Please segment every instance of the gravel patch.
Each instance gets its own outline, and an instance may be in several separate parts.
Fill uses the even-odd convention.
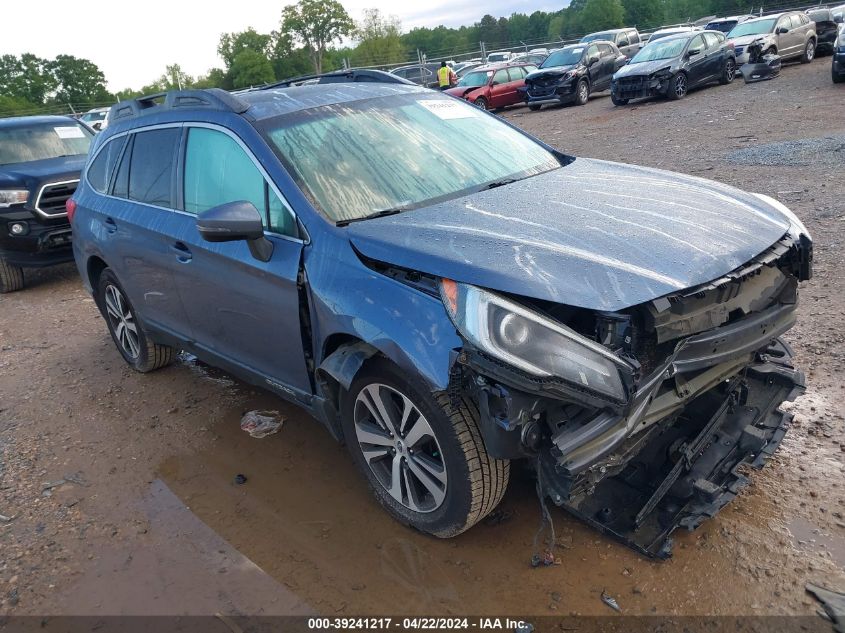
[[[845,135],[835,135],[819,138],[794,140],[764,144],[745,148],[731,152],[727,156],[727,160],[732,164],[774,166],[804,166],[837,167],[845,166]]]

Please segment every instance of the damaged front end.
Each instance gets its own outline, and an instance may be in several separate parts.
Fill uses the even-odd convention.
[[[806,235],[789,234],[744,266],[712,282],[613,313],[504,298],[445,280],[441,289],[443,300],[466,344],[457,357],[452,384],[455,391],[470,391],[480,407],[482,432],[489,452],[499,458],[530,458],[536,464],[542,493],[580,518],[647,555],[664,558],[671,554],[671,533],[680,526],[692,530],[727,504],[745,484],[744,463],[759,469],[780,444],[791,417],[778,411],[781,403],[795,398],[804,388],[804,375],[792,366],[790,349],[779,337],[795,324],[799,282],[811,277],[812,243]]]

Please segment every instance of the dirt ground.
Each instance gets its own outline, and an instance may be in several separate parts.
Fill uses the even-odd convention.
[[[815,278],[802,288],[799,324],[787,335],[808,378],[808,393],[792,406],[796,419],[777,456],[727,509],[693,533],[677,533],[674,557],[666,562],[649,561],[553,508],[561,565],[538,569],[529,566],[541,513],[530,479],[514,477],[497,518],[446,542],[401,527],[379,509],[345,451],[315,421],[291,405],[187,359],[159,372],[141,376],[126,368],[72,265],[28,274],[26,291],[0,297],[0,590],[0,614],[254,614],[319,613],[331,615],[410,613],[441,615],[450,613],[527,615],[612,614],[599,597],[604,589],[627,614],[813,614],[816,606],[803,590],[807,580],[845,591],[845,342],[845,186],[845,88],[831,84],[828,57],[807,66],[791,65],[774,81],[748,86],[741,83],[695,91],[681,102],[653,101],[616,109],[605,94],[583,107],[548,107],[537,113],[517,107],[502,116],[569,153],[681,171],[778,197],[801,217],[815,237]],[[279,433],[257,441],[238,429],[243,412],[255,409],[277,409],[287,420]],[[798,139],[826,149],[817,162],[789,158],[794,144],[775,145],[758,154],[736,154],[737,150]],[[772,154],[781,160],[754,159]]]

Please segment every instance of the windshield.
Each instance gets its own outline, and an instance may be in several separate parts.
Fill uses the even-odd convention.
[[[552,154],[536,142],[474,106],[447,96],[416,93],[370,99],[319,107],[268,120],[261,127],[279,157],[312,203],[333,221],[353,220],[386,210],[414,208],[468,194],[494,183],[524,178],[557,168],[561,165]]]
[[[488,62],[501,61],[506,61],[509,57],[509,53],[493,53],[488,55],[487,60]]]
[[[721,32],[727,34],[737,24],[737,20],[725,20],[709,23],[705,28],[705,30],[713,30]]]
[[[735,38],[750,35],[756,35],[768,33],[773,31],[776,22],[776,18],[769,19],[747,22],[739,24],[729,32],[728,37],[731,38]]]
[[[582,43],[586,43],[598,40],[605,41],[613,41],[615,36],[611,33],[596,33],[589,35],[585,36],[579,41]]]
[[[492,71],[477,71],[475,72],[470,72],[460,79],[457,85],[460,87],[479,87],[485,85],[492,74]]]
[[[6,128],[0,128],[0,161],[2,165],[47,159],[65,156],[86,155],[92,138],[92,134],[75,122],[68,121],[55,124],[43,124]]]
[[[80,117],[83,122],[87,123],[101,121],[105,120],[106,112],[88,112]]]
[[[649,44],[638,52],[631,60],[628,64],[633,64],[665,59],[671,59],[679,56],[683,51],[687,43],[687,38],[680,38],[661,41]]]
[[[568,66],[576,64],[579,62],[586,47],[573,47],[575,48],[562,49],[551,54],[546,59],[540,66],[541,69],[562,66]]]

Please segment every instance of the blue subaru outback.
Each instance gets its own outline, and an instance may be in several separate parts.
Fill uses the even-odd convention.
[[[442,538],[459,534],[489,514],[504,496],[512,460],[522,460],[537,474],[539,494],[648,555],[668,556],[669,534],[678,527],[694,528],[729,501],[745,481],[740,465],[761,466],[779,445],[790,420],[777,407],[804,387],[781,335],[795,323],[799,282],[811,277],[812,241],[801,220],[776,200],[698,178],[565,155],[478,108],[425,88],[403,84],[349,83],[255,90],[235,95],[218,90],[173,92],[114,105],[109,127],[96,138],[79,188],[68,206],[76,263],[125,361],[141,373],[165,367],[182,349],[303,407],[346,445],[382,506],[400,521]]]

